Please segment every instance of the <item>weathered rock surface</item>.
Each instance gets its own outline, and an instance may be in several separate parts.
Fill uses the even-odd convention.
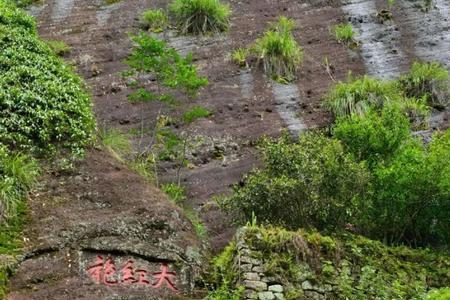
[[[173,299],[191,291],[200,265],[199,256],[200,245],[189,221],[183,215],[182,211],[174,205],[158,190],[145,182],[142,178],[128,170],[126,166],[118,162],[105,151],[91,150],[84,161],[80,162],[73,171],[48,174],[44,175],[40,187],[33,192],[30,201],[30,220],[24,231],[25,252],[16,274],[11,278],[9,299],[118,299],[125,296],[129,299]],[[161,271],[166,275],[161,277]]]

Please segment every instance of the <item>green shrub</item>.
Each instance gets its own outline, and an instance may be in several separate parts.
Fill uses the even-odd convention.
[[[415,246],[432,245],[446,245],[450,239],[450,216],[449,212],[450,204],[450,180],[448,175],[450,170],[450,130],[445,133],[434,135],[432,143],[427,147],[416,141],[412,140],[404,145],[391,160],[378,166],[374,171],[374,194],[370,220],[371,236],[384,240],[390,243],[407,243]]]
[[[333,29],[336,38],[339,43],[344,43],[348,45],[353,45],[356,43],[354,38],[355,34],[355,33],[351,24],[347,23],[348,24],[339,24],[334,26]]]
[[[0,100],[0,142],[16,149],[30,151],[37,153],[52,151],[59,148],[67,148],[78,154],[83,153],[83,148],[91,142],[94,125],[90,99],[83,89],[81,80],[61,59],[56,57],[47,45],[38,39],[25,14],[11,8],[9,12],[2,5],[0,13],[2,20],[0,24]],[[20,26],[13,22],[6,22],[10,25],[3,25],[10,15],[18,19],[24,19],[28,22],[20,22]]]
[[[363,77],[355,79],[349,78],[348,82],[338,82],[325,97],[324,106],[328,109],[337,117],[339,117],[354,114],[358,114],[362,115],[372,108],[379,109],[383,107],[385,103],[400,99],[401,97],[399,92],[393,83],[378,80],[364,75]]]
[[[32,159],[25,155],[16,153],[14,154],[9,153],[6,147],[0,145],[0,225],[6,220],[16,216],[17,214],[18,208],[24,200],[27,192],[33,183],[35,182],[38,171],[37,163]]]
[[[162,32],[167,27],[168,23],[168,18],[165,12],[161,9],[149,9],[142,14],[141,19],[141,23],[144,28],[145,29],[154,32]]]
[[[288,82],[294,80],[296,72],[303,58],[303,51],[294,38],[292,31],[295,25],[294,21],[281,16],[277,23],[271,24],[271,28],[265,32],[263,36],[257,40],[251,50],[258,57],[259,61],[262,61],[265,72],[275,80],[282,82]]]
[[[302,136],[298,143],[291,143],[286,136],[278,141],[265,141],[262,146],[264,169],[254,171],[247,176],[242,186],[235,186],[233,195],[222,200],[221,204],[224,209],[238,214],[241,221],[249,220],[254,214],[258,220],[264,223],[280,225],[290,228],[309,227],[314,227],[322,229],[330,229],[343,226],[359,213],[359,205],[364,199],[368,187],[369,175],[364,165],[353,161],[351,155],[346,154],[340,142],[317,133],[309,133]]]
[[[179,30],[184,34],[201,34],[223,32],[228,30],[229,26],[229,21],[230,9],[228,5],[224,5],[218,0],[173,0],[169,7],[172,19],[174,20]]]
[[[162,185],[161,188],[164,193],[168,195],[169,198],[177,204],[180,205],[186,200],[186,193],[185,188],[174,183],[168,183]]]
[[[427,296],[426,300],[446,300],[450,299],[450,288],[443,288],[441,289],[435,289],[431,291],[427,294]]]
[[[47,44],[57,56],[62,56],[70,52],[70,46],[65,43],[64,41],[54,40],[47,40],[46,42]]]
[[[450,94],[449,87],[450,83],[448,70],[436,62],[426,63],[421,63],[415,62],[408,73],[402,76],[398,81],[399,87],[404,93],[406,97],[414,98],[418,99],[425,98],[428,105],[438,108],[442,108],[450,103]]]
[[[0,25],[4,25],[11,28],[21,28],[25,30],[29,31],[29,34],[36,34],[36,26],[35,22],[33,18],[27,14],[16,8],[9,2],[4,0],[0,0]]]
[[[167,46],[166,42],[157,39],[148,35],[143,33],[132,37],[135,47],[126,62],[131,68],[129,75],[133,75],[138,72],[152,74],[156,75],[157,83],[166,88],[175,89],[180,89],[186,94],[191,97],[195,97],[200,88],[208,84],[208,80],[204,77],[200,77],[197,73],[197,68],[192,62],[192,55],[189,55],[184,58],[180,56],[174,48]],[[156,98],[161,100],[162,95],[156,96],[142,88],[138,90],[139,94],[134,95],[131,100],[135,101],[140,99],[145,101],[149,101]]]
[[[209,117],[211,114],[211,112],[205,108],[200,106],[194,106],[183,114],[183,118],[184,122],[189,123],[190,123],[196,120],[196,119]]]
[[[351,153],[360,161],[368,161],[370,166],[383,161],[394,155],[399,147],[410,137],[410,126],[407,117],[402,114],[397,106],[391,105],[385,107],[379,112],[373,110],[368,112],[363,116],[354,114],[348,117],[343,117],[337,120],[336,124],[333,129],[334,136],[342,142],[346,150]]]

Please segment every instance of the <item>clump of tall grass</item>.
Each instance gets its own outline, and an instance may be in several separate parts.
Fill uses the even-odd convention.
[[[449,72],[437,62],[423,63],[415,62],[412,66],[410,71],[399,79],[399,87],[404,93],[406,97],[419,98],[425,98],[427,104],[436,108],[442,108],[450,103],[449,78]]]
[[[104,128],[99,131],[99,136],[104,146],[119,160],[123,160],[123,157],[130,153],[132,149],[132,146],[128,136],[113,128],[108,129]]]
[[[18,208],[23,201],[26,194],[36,180],[38,173],[38,166],[35,160],[23,154],[15,153],[11,153],[4,147],[0,146],[0,223],[15,216]]]
[[[150,9],[146,11],[141,15],[141,23],[143,28],[149,31],[156,32],[162,32],[167,27],[168,23],[168,17],[166,13],[161,9]]]
[[[169,6],[170,15],[181,33],[186,34],[195,34],[197,35],[209,33],[214,33],[227,31],[229,27],[229,22],[230,10],[229,6],[221,3],[220,0],[173,0]]]
[[[353,47],[357,46],[357,43],[354,37],[355,37],[355,33],[351,24],[347,23],[348,24],[340,24],[333,26],[333,31],[336,39],[339,43],[343,43],[351,47]]]
[[[296,41],[292,33],[295,25],[293,21],[285,17],[280,17],[278,22],[271,24],[271,28],[267,31],[264,34],[261,38],[257,39],[250,51],[255,54],[260,62],[262,62],[265,72],[275,80],[282,82],[288,82],[294,80],[296,76],[295,75],[303,58],[303,51]]]
[[[241,67],[246,67],[247,65],[247,60],[248,52],[249,52],[247,48],[236,48],[231,54],[231,60],[235,63]]]
[[[381,81],[367,76],[356,79],[350,78],[350,80],[346,82],[338,82],[331,90],[325,98],[324,106],[332,112],[337,117],[354,114],[358,114],[361,115],[365,113],[371,108],[379,108],[383,107],[385,103],[400,98],[399,93],[395,86],[392,82]]]

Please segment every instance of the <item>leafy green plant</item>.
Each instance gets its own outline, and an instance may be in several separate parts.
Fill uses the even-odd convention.
[[[248,49],[244,48],[236,48],[231,54],[231,60],[235,63],[241,67],[246,67],[247,65],[247,63]]]
[[[166,42],[157,39],[148,35],[143,33],[132,37],[135,47],[126,62],[131,68],[129,75],[133,75],[138,72],[156,75],[157,83],[163,87],[173,89],[181,89],[184,93],[190,97],[195,97],[200,88],[208,84],[208,80],[204,77],[200,77],[195,66],[192,62],[192,54],[185,57],[181,57],[174,48],[168,47]],[[134,101],[139,100],[149,101],[155,99],[152,93],[141,88],[130,99]],[[161,95],[155,98],[162,100]]]
[[[281,225],[288,228],[313,227],[323,229],[341,227],[359,213],[359,203],[364,198],[368,187],[369,175],[364,164],[354,162],[351,155],[345,153],[340,142],[317,133],[308,133],[300,137],[299,143],[292,143],[286,135],[279,141],[266,140],[262,145],[264,168],[250,173],[245,179],[243,185],[234,186],[234,195],[223,199],[220,203],[223,208],[238,215],[240,221],[244,222],[255,215],[260,223]]]
[[[385,107],[379,112],[373,110],[366,113],[364,116],[356,114],[338,119],[333,129],[334,137],[340,140],[344,145],[346,150],[353,154],[359,161],[368,161],[370,165],[376,164],[394,155],[403,143],[410,135],[410,125],[406,116],[401,112],[397,106],[390,105]]]
[[[444,288],[440,289],[435,289],[431,291],[427,294],[426,300],[445,300],[450,299],[450,288]]]
[[[229,21],[230,9],[228,5],[223,4],[218,0],[173,0],[169,6],[171,16],[181,33],[186,34],[201,34],[223,32],[228,30],[229,26]]]
[[[57,56],[62,56],[70,52],[70,46],[65,43],[64,41],[56,40],[47,40],[46,42],[47,44]]]
[[[156,33],[164,31],[168,24],[168,17],[165,12],[161,9],[150,9],[146,11],[141,15],[141,23],[144,29],[151,31]]]
[[[450,103],[449,76],[448,70],[436,62],[426,63],[421,63],[415,62],[408,73],[402,76],[398,81],[399,89],[402,90],[406,97],[414,98],[418,99],[425,98],[428,105],[438,108],[442,108]]]
[[[189,110],[184,113],[182,117],[185,123],[190,123],[200,118],[205,118],[210,116],[211,114],[211,112],[205,108],[200,106],[194,106]]]
[[[353,26],[349,23],[345,23],[347,24],[339,24],[334,26],[333,29],[336,38],[339,43],[343,43],[351,47],[353,47],[357,45],[357,43],[354,38],[355,37],[355,33],[353,29]]]
[[[166,183],[168,184],[163,184],[161,187],[162,191],[167,194],[172,201],[179,205],[183,204],[183,203],[186,199],[186,193],[185,188],[174,183]]]
[[[275,80],[282,82],[288,82],[294,80],[296,72],[303,58],[303,51],[294,38],[292,31],[295,25],[293,21],[285,17],[280,17],[278,22],[271,24],[271,28],[267,31],[264,34],[261,38],[257,39],[251,50],[262,63],[266,73]]]
[[[1,2],[0,7],[0,97],[0,143],[10,146],[18,150],[29,151],[38,154],[45,154],[63,148],[69,149],[75,154],[83,154],[83,148],[91,143],[95,124],[92,112],[90,98],[84,90],[82,81],[61,59],[57,57],[43,41],[39,40],[35,33],[34,24],[26,14]]]
[[[400,99],[401,96],[395,85],[391,82],[382,81],[366,76],[359,78],[351,78],[346,82],[338,82],[325,97],[324,104],[325,108],[329,109],[337,117],[339,117],[354,114],[362,115],[372,108],[380,109],[387,103]]]

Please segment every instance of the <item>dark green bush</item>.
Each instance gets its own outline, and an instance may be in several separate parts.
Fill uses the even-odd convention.
[[[2,6],[3,11],[0,15],[4,19],[12,18],[8,25],[0,24],[0,143],[8,145],[12,149],[19,149],[41,154],[61,147],[69,149],[75,153],[81,153],[83,148],[90,143],[94,125],[94,120],[92,115],[90,98],[83,89],[81,80],[60,58],[56,57],[50,48],[35,35],[34,27],[29,27],[31,23],[26,15],[14,8],[7,8]],[[26,22],[12,22],[23,18]]]
[[[230,197],[223,200],[222,205],[227,210],[237,212],[242,220],[249,220],[254,213],[258,220],[265,223],[281,225],[289,228],[314,227],[321,229],[342,227],[358,214],[363,204],[368,190],[369,174],[364,164],[353,162],[351,155],[345,153],[340,142],[317,133],[308,133],[301,137],[298,143],[292,143],[286,136],[278,141],[265,140],[262,147],[264,168],[253,172],[246,178],[242,187],[236,185],[234,194]]]
[[[426,146],[411,138],[405,142],[393,157],[384,164],[379,164],[373,171],[373,184],[374,190],[372,204],[368,217],[368,223],[366,227],[370,229],[370,236],[392,243],[406,243],[414,246],[432,244],[449,244],[450,238],[450,130],[445,133],[435,134],[430,145]]]
[[[230,9],[228,5],[223,4],[218,0],[173,0],[169,7],[170,13],[178,28],[183,34],[201,34],[221,32],[228,30],[229,26],[229,21]]]
[[[395,105],[390,105],[385,107],[379,112],[373,110],[369,111],[364,116],[356,114],[338,119],[336,124],[333,129],[333,133],[336,138],[342,141],[345,146],[346,150],[353,154],[359,161],[366,160],[371,165],[381,162],[395,154],[396,150],[401,146],[405,139],[410,138],[410,125],[407,117],[400,112],[399,108]]]

